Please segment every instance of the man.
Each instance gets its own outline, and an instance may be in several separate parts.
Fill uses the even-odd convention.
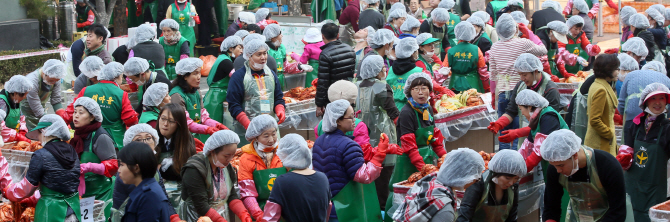
[[[358,22],[358,27],[366,27],[370,26],[377,30],[382,29],[385,23],[385,19],[384,15],[379,12],[377,7],[380,3],[379,0],[365,0],[364,3],[367,3],[367,5],[363,11],[360,14]]]
[[[40,118],[46,114],[46,102],[49,101],[56,113],[64,113],[61,85],[61,80],[65,75],[66,70],[65,66],[61,61],[53,59],[48,59],[42,67],[27,75],[26,77],[32,86],[31,90],[28,90],[27,99],[23,100],[20,105],[21,112],[25,117],[26,124],[28,131],[29,131],[35,128]]]
[[[354,45],[353,39],[354,37],[354,33],[359,31],[358,23],[360,14],[361,13],[360,9],[362,8],[360,4],[359,0],[350,0],[347,7],[344,9],[338,19],[340,24],[345,25],[345,32],[347,36],[346,40],[348,40],[347,44]]]
[[[161,75],[156,72],[152,72],[149,62],[145,59],[138,57],[131,57],[124,65],[124,74],[134,83],[138,86],[137,96],[139,99],[137,107],[134,108],[135,112],[139,114],[142,113],[143,105],[142,106],[143,96],[144,92],[154,83],[161,82],[171,86],[170,82],[165,75]]]
[[[321,47],[322,51],[319,57],[318,79],[317,86],[317,90],[315,102],[317,107],[316,113],[317,117],[322,116],[325,111],[325,107],[329,102],[327,92],[331,84],[339,80],[353,78],[355,66],[355,54],[350,46],[347,45],[338,40],[339,36],[339,26],[332,23],[328,23],[321,28],[322,38],[325,45]]]
[[[106,28],[100,24],[93,24],[88,27],[87,36],[84,38],[74,41],[70,48],[71,57],[68,57],[68,61],[72,60],[72,67],[74,75],[78,77],[80,73],[79,66],[84,58],[88,56],[93,55],[100,57],[106,65],[113,60],[109,52],[107,51],[105,46],[107,38],[109,38],[110,34]]]
[[[95,16],[93,12],[90,7],[86,4],[84,0],[77,0],[77,4],[76,5],[75,10],[77,14],[77,30],[78,32],[85,31],[87,30],[89,26],[95,22]]]
[[[248,24],[256,24],[255,17],[254,13],[248,12],[240,12],[237,19],[234,24],[231,24],[225,34],[225,38],[226,38],[235,34],[238,30],[242,29],[246,29]]]
[[[253,40],[260,40],[264,42],[266,41],[266,37],[262,35],[254,33],[246,36],[243,41],[243,45]],[[238,56],[234,61],[233,65],[235,70],[238,70],[244,67],[244,63],[248,60],[242,56]],[[277,63],[275,59],[268,55],[266,65],[275,73],[277,73]]]
[[[563,15],[560,14],[560,3],[553,1],[548,0],[542,3],[542,10],[535,12],[531,17],[532,22],[531,23],[531,30],[535,33],[537,33],[536,30],[547,25],[550,22],[555,21],[559,21],[565,23],[565,19]]]
[[[436,47],[435,52],[436,55],[440,55],[440,59],[444,58],[446,52],[451,46],[451,42],[449,38],[448,31],[447,23],[450,23],[450,13],[446,9],[442,8],[436,8],[431,11],[431,18],[424,20],[420,27],[419,33],[431,33],[433,37],[441,40],[439,47]]]
[[[0,121],[3,121],[1,132],[3,141],[1,142],[9,143],[7,142],[20,141],[31,142],[25,135],[27,131],[25,128],[25,121],[21,119],[20,102],[26,99],[28,93],[33,87],[29,80],[24,75],[15,75],[9,79],[5,84],[5,89],[0,91],[0,110],[4,111],[6,114],[5,118]]]
[[[427,18],[427,13],[423,10],[422,6],[419,1],[420,0],[410,0],[409,9],[409,10],[408,14],[419,20],[423,20]]]

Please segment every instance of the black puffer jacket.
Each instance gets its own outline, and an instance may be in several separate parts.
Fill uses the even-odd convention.
[[[333,82],[344,79],[353,78],[355,66],[355,54],[353,50],[350,46],[343,43],[339,40],[331,42],[321,47],[322,51],[319,58],[317,94],[316,95],[315,102],[318,107],[324,107],[329,103],[328,94],[328,89]]]
[[[66,195],[77,192],[79,184],[80,167],[80,163],[79,159],[76,159],[73,167],[69,169],[65,169],[51,153],[47,150],[46,146],[57,146],[63,149],[74,149],[67,143],[60,141],[53,141],[46,144],[45,148],[35,151],[32,156],[30,162],[26,175],[26,179],[33,185],[43,185],[55,191]]]

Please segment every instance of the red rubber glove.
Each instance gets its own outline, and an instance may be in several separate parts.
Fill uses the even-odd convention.
[[[499,141],[505,143],[510,143],[516,139],[522,137],[528,136],[529,135],[531,130],[530,127],[522,127],[524,128],[509,130],[504,131],[500,134],[504,134],[499,137]]]
[[[199,139],[195,138],[194,139],[196,150],[198,152],[202,152],[204,147],[204,143],[202,143]]]
[[[170,222],[179,222],[182,220],[180,219],[178,214],[173,214],[175,215],[171,215],[170,218]]]
[[[619,48],[608,48],[610,49],[606,49],[604,53],[609,54],[617,54],[619,50]]]
[[[510,124],[510,120],[507,117],[501,116],[497,121],[493,122],[492,121],[488,127],[487,127],[492,133],[496,134],[502,129],[508,125]]]
[[[527,157],[525,161],[526,163],[527,169],[527,173],[531,171],[539,164],[542,159],[542,158],[535,153],[536,152],[531,152],[530,156]]]
[[[213,209],[210,208],[208,212],[207,212],[205,216],[209,217],[213,222],[227,222],[218,212]]]
[[[484,88],[485,93],[491,92],[490,87],[490,80],[488,79],[484,80],[482,80],[483,90]]]
[[[616,126],[617,125],[623,125],[623,123],[622,116],[618,114],[615,114],[613,118],[613,120]]]
[[[555,75],[551,75],[551,81],[556,83],[560,82],[559,78]]]
[[[388,154],[392,154],[401,155],[404,153],[402,147],[396,144],[389,144],[389,145],[388,149],[386,153]]]
[[[410,161],[417,169],[419,171],[422,169],[425,164],[421,155],[419,154],[418,149],[416,142],[416,138],[415,134],[411,133],[403,135],[400,139],[402,148],[408,155],[410,159]]]
[[[228,130],[228,128],[224,125],[220,123],[217,123],[216,126],[217,129],[222,130]]]
[[[523,33],[522,34],[521,38],[526,38],[526,39],[530,38],[530,36],[529,32],[531,32],[526,25],[522,23],[518,23],[519,32]]]
[[[250,121],[246,114],[247,113],[242,112],[236,116],[236,120],[242,124],[245,129],[247,129],[250,123]]]
[[[136,12],[136,16],[138,17],[142,15],[142,4],[140,3],[141,4],[137,4],[136,7],[137,8]]]
[[[616,157],[616,158],[619,162],[624,170],[626,170],[626,171],[631,167],[632,163],[632,154],[618,154]]]
[[[261,221],[264,215],[264,212],[260,210],[257,211],[252,215],[253,219],[254,217],[256,221]]]
[[[243,222],[252,222],[251,216],[249,214],[242,201],[238,199],[235,199],[230,202],[229,206],[232,212]]]
[[[69,124],[70,117],[69,117],[64,109],[59,109],[55,111],[55,115],[56,114],[62,118],[66,121],[66,124]]]
[[[25,136],[25,135],[18,133],[17,133],[14,138],[14,141],[22,141],[29,142],[30,144],[31,140],[26,137]]]
[[[20,203],[22,204],[26,204],[29,207],[35,207],[41,196],[39,190],[37,190],[33,195],[28,198],[23,199]]]
[[[389,139],[387,135],[383,133],[380,136],[380,141],[377,148],[377,151],[370,162],[379,167],[382,167],[382,164],[386,156],[386,153],[388,149],[389,145]]]
[[[444,142],[444,138],[442,134],[440,129],[436,127],[434,127],[433,138],[436,140],[431,143],[432,148],[437,155],[440,156],[446,155],[447,153],[444,147],[443,140]]]
[[[279,103],[276,107],[275,105],[275,113],[278,118],[279,119],[278,124],[280,124],[284,122],[286,118],[285,113],[285,109],[284,105],[280,104]]]
[[[208,127],[207,129],[206,127],[205,133],[209,135],[211,135],[216,132],[220,130],[214,127]]]
[[[314,79],[311,83],[312,86],[317,87],[318,79],[317,77],[316,79]]]
[[[193,17],[195,21],[196,24],[201,24],[201,23],[200,19],[198,15],[197,15]]]

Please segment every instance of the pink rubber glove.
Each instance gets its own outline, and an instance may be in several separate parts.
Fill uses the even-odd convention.
[[[202,124],[197,123],[191,119],[188,113],[188,111],[185,111],[187,119],[187,122],[188,128],[192,133],[203,134],[207,134],[206,130],[210,127],[209,126]]]
[[[180,60],[183,59],[189,58],[189,55],[187,54],[181,54],[180,56]]]
[[[371,162],[367,162],[362,165],[355,174],[354,181],[359,183],[368,184],[372,182],[379,177],[380,174],[383,167],[375,165],[375,164]]]
[[[599,46],[597,45],[592,44],[588,44],[586,47],[587,53],[590,56],[595,56],[599,54],[601,50]]]
[[[557,58],[555,59],[558,61],[562,61],[566,64],[570,66],[574,66],[577,62],[577,60],[578,56],[573,54],[569,52],[564,48],[560,48],[559,47],[558,52],[556,55]]]
[[[294,52],[293,51],[290,55],[291,58],[296,61],[300,61],[300,57],[302,56]]]
[[[105,175],[105,168],[104,164],[100,163],[83,163],[81,164],[80,165],[80,173],[83,174],[91,172],[89,173],[94,173],[100,175]]]
[[[568,2],[565,7],[563,11],[563,14],[566,15],[570,15],[572,12],[572,8],[573,2],[572,0],[568,0]]]
[[[238,183],[240,190],[240,199],[242,199],[245,207],[246,207],[253,218],[258,220],[259,214],[262,218],[262,212],[257,201],[256,197],[258,197],[258,193],[255,187],[255,182],[252,180],[243,180]]]
[[[80,197],[84,195],[85,193],[86,188],[85,183],[85,174],[81,173],[79,177],[79,183],[80,181],[78,188],[79,195]]]
[[[8,172],[9,168],[8,163],[5,158],[4,156],[0,156],[0,189],[4,189],[5,188],[10,184],[11,184],[12,179],[10,174]]]
[[[276,222],[280,220],[281,216],[281,205],[278,204],[270,201],[267,201],[267,202],[264,209],[265,210],[263,218],[263,221],[272,222]]]
[[[263,212],[260,208],[257,201],[255,197],[248,197],[243,199],[243,202],[245,206],[248,210],[252,217],[253,218],[257,221],[258,221],[261,219],[262,219],[264,213]]]
[[[10,128],[6,126],[4,121],[3,120],[1,124],[0,122],[0,129],[1,127],[0,135],[3,139],[3,142],[11,142],[14,140],[10,140],[15,137],[16,133],[17,133],[15,129]]]
[[[37,186],[32,185],[25,177],[18,183],[11,184],[8,188],[7,186],[3,192],[3,193],[6,198],[13,202],[18,202],[32,195],[37,190]]]
[[[37,203],[41,197],[41,194],[39,190],[36,190],[33,195],[28,198],[23,199],[20,203],[22,204],[26,204],[29,207],[35,207]]]
[[[596,0],[596,2],[593,2],[593,5],[591,9],[590,9],[588,13],[588,17],[591,19],[593,19],[597,16],[599,9],[599,4]]]
[[[218,124],[220,124],[219,122],[215,120],[210,118],[210,114],[208,113],[207,109],[203,108],[201,110],[201,123],[208,126],[213,127],[217,127],[218,129]]]

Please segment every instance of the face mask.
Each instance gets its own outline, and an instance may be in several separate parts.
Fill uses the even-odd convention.
[[[573,161],[573,168],[569,176],[571,176],[575,174],[579,169],[578,160],[576,157]]]
[[[276,42],[272,42],[272,43],[275,47],[279,47],[281,43],[278,41],[274,41]]]
[[[253,66],[254,69],[262,69],[265,65],[265,63],[259,64],[254,63]]]
[[[655,118],[656,117],[663,113],[665,113],[666,109],[665,111],[665,107],[662,112],[658,114],[653,113],[649,108],[650,107],[646,107],[644,111],[650,115]]]
[[[180,3],[184,3],[187,1],[185,0],[179,0],[176,2]]]
[[[50,83],[45,79],[43,81],[43,83],[44,83],[50,86],[51,86],[55,85]]]
[[[361,5],[360,8],[360,12],[363,12],[366,8],[366,6]]]
[[[223,168],[227,167],[227,166],[221,163],[220,163],[217,159],[214,163],[215,166],[219,168]]]
[[[426,52],[426,54],[424,55],[431,57],[434,55],[434,51],[432,52]]]
[[[623,82],[625,79],[625,77],[627,73],[626,71],[620,71],[618,75],[617,74],[617,78],[618,80]]]
[[[139,79],[137,83],[136,81],[136,84],[141,86],[145,84],[146,82],[146,80],[142,81],[140,81],[141,79],[143,74],[144,76],[144,73],[143,73],[141,74],[140,75],[140,80]]]
[[[390,60],[394,60],[395,62],[396,58],[396,57],[391,55],[387,55]]]
[[[388,57],[390,55],[392,51],[391,47],[387,48],[385,51],[385,53]]]
[[[262,150],[264,152],[272,152],[278,145],[278,141],[274,141],[276,142],[271,146],[266,146],[266,145],[259,142],[257,143],[258,145],[258,150]]]

